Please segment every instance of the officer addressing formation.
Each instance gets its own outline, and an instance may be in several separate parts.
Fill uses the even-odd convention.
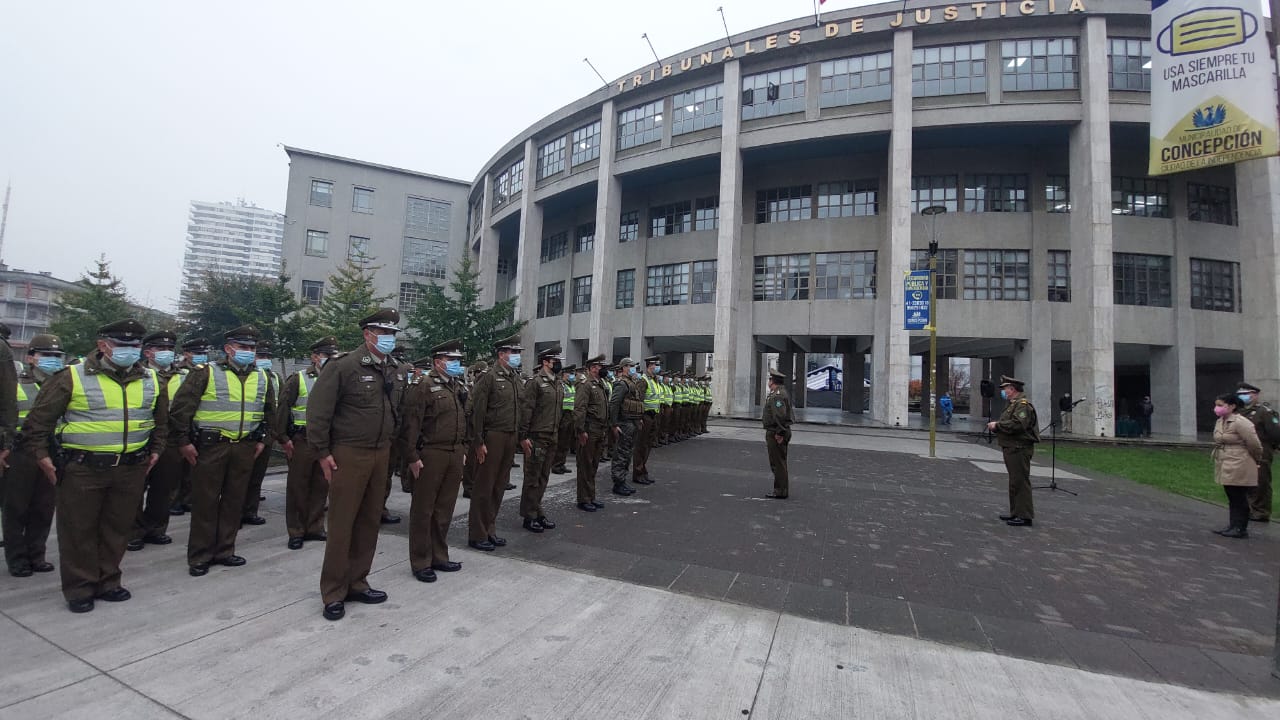
[[[1033,526],[1034,511],[1030,475],[1031,462],[1034,454],[1034,445],[1040,441],[1037,413],[1034,407],[1023,394],[1025,385],[1022,380],[1003,375],[1000,380],[1001,396],[1007,403],[999,419],[988,423],[987,428],[994,433],[1003,453],[1004,460],[1009,477],[1009,512],[998,517],[1010,526]]]

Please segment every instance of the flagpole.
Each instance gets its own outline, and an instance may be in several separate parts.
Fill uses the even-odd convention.
[[[815,21],[815,26],[820,26],[820,19],[819,0],[813,0],[814,11]]]

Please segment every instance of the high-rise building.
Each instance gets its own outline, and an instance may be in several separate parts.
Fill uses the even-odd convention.
[[[258,207],[241,199],[234,203],[191,201],[186,248],[183,265],[183,282],[180,294],[180,309],[188,305],[191,292],[202,273],[209,270],[268,278],[277,278],[282,271],[282,249],[285,215]]]

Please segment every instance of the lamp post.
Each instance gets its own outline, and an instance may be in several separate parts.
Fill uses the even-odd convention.
[[[932,222],[931,239],[928,246],[930,282],[929,311],[929,324],[927,328],[930,334],[929,363],[930,396],[929,401],[929,458],[936,458],[937,398],[936,380],[937,354],[937,257],[938,247],[936,222],[937,216],[947,212],[947,207],[940,205],[925,207],[921,214],[930,217]]]

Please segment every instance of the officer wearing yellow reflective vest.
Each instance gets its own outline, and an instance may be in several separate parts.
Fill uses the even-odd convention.
[[[242,517],[242,524],[255,525],[263,525],[267,521],[258,514],[259,504],[262,499],[261,490],[270,459],[274,436],[269,435],[264,438],[264,449],[257,457],[252,468],[248,488],[246,492]],[[270,382],[270,392],[276,404],[279,408],[279,397],[282,380],[273,368],[271,342],[260,339],[255,349],[255,364],[257,368],[266,372]]]
[[[156,372],[139,364],[145,327],[130,318],[101,328],[96,350],[79,363],[45,381],[23,425],[24,443],[28,443],[47,479],[56,485],[56,515],[63,594],[72,612],[91,612],[96,598],[118,603],[132,596],[121,584],[120,562],[131,533],[146,474],[157,461],[166,444],[164,429],[168,423],[168,402]]]
[[[288,544],[289,549],[301,549],[307,540],[322,541],[327,539],[324,522],[328,488],[328,483],[318,463],[319,458],[307,441],[307,427],[306,410],[311,391],[326,362],[338,351],[336,338],[331,336],[320,339],[311,345],[311,366],[290,375],[284,382],[279,399],[279,421],[272,426],[289,465],[286,485],[285,521],[289,537]]]
[[[46,545],[54,514],[55,490],[38,467],[35,457],[22,434],[22,426],[37,396],[40,386],[64,367],[64,354],[59,339],[55,335],[42,334],[32,337],[27,350],[27,371],[18,377],[16,389],[17,409],[17,435],[12,453],[9,457],[3,496],[3,525],[4,553],[10,576],[29,577],[35,572],[51,572],[55,567],[45,559]]]
[[[649,477],[647,463],[650,452],[654,444],[654,437],[658,431],[657,426],[662,397],[661,384],[656,376],[661,370],[661,358],[656,355],[644,358],[645,367],[641,382],[644,387],[644,410],[641,422],[637,424],[637,430],[633,450],[632,480],[635,484],[644,485],[653,484],[653,480]]]
[[[209,354],[212,349],[207,338],[197,336],[186,339],[181,346],[182,356],[175,364],[184,379],[191,370],[206,366],[209,362]],[[179,454],[181,474],[173,502],[169,512],[171,516],[181,516],[190,510],[191,466],[182,459],[178,447],[172,443],[166,443],[166,450]],[[171,403],[177,388],[173,387],[168,394]],[[163,455],[159,464],[163,464],[167,461]]]
[[[255,366],[255,348],[260,335],[254,327],[245,325],[225,334],[225,358],[222,362],[192,370],[173,399],[170,420],[171,438],[192,468],[191,521],[188,548],[189,573],[195,577],[206,575],[211,563],[233,567],[244,565],[246,560],[234,553],[245,497],[254,461],[263,450],[275,407],[268,374]]]
[[[560,379],[563,392],[560,417],[558,424],[554,463],[551,472],[555,474],[566,474],[570,472],[566,466],[567,458],[576,436],[573,416],[576,388],[576,366],[572,365],[561,368]]]
[[[172,542],[167,532],[171,508],[186,467],[178,450],[166,442],[166,449],[146,479],[144,500],[140,500],[133,534],[127,546],[128,551],[140,551],[148,544],[166,545]],[[167,398],[171,399],[185,377],[185,371],[178,368],[175,360],[176,334],[163,330],[150,333],[142,341],[143,364],[156,372]]]

